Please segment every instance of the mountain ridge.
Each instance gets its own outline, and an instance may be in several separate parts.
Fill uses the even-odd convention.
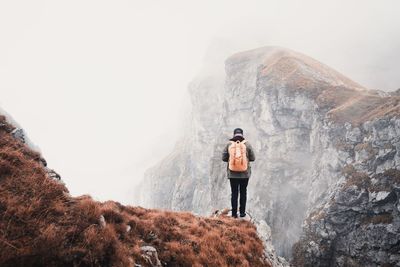
[[[192,210],[201,214],[212,208],[219,209],[228,205],[230,192],[225,173],[226,166],[221,160],[221,152],[233,129],[239,127],[244,129],[246,138],[253,144],[257,158],[253,165],[253,174],[249,182],[248,207],[254,216],[267,222],[272,228],[272,240],[279,255],[292,259],[292,247],[306,231],[302,224],[314,208],[328,201],[329,193],[341,195],[339,186],[346,178],[342,171],[352,165],[357,171],[369,173],[368,179],[373,179],[372,174],[377,174],[389,169],[399,169],[400,163],[398,136],[400,132],[399,123],[399,96],[367,89],[319,62],[289,50],[275,47],[265,47],[232,55],[225,62],[225,76],[216,81],[205,80],[196,83],[196,87],[190,89],[192,104],[191,120],[186,127],[187,134],[179,141],[180,145],[171,153],[169,158],[148,171],[142,186],[153,190],[142,199],[143,204],[155,207],[160,206],[175,210]],[[293,55],[310,63],[305,64],[293,59]],[[303,246],[302,254],[306,256],[310,248]],[[207,104],[207,99],[219,99],[211,104]],[[340,251],[333,244],[330,251]],[[317,260],[312,263],[318,267],[318,257],[314,256]],[[361,149],[363,143],[369,144]],[[390,153],[385,147],[391,147]],[[367,209],[363,206],[356,209]],[[164,194],[160,197],[161,189]]]

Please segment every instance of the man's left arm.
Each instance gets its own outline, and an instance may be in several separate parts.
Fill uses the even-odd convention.
[[[248,152],[248,160],[252,162],[253,161],[255,161],[255,156],[254,151],[252,147],[249,143],[246,143],[246,145]]]

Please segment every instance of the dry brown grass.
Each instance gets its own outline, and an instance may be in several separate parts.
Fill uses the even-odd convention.
[[[346,173],[346,181],[343,188],[348,188],[352,186],[358,186],[356,187],[360,189],[362,188],[366,189],[370,187],[371,183],[371,179],[370,178],[367,174],[362,172],[354,171],[355,172]],[[348,167],[346,166],[343,171],[344,172],[349,171]]]
[[[388,169],[383,172],[383,176],[387,177],[389,181],[393,184],[395,184],[400,185],[400,170],[394,169]]]
[[[386,116],[400,116],[400,96],[395,94],[388,96],[380,96],[376,90],[368,90],[333,70],[321,63],[301,54],[292,52],[282,52],[280,53],[275,53],[273,57],[268,59],[268,62],[261,71],[261,76],[268,76],[270,80],[278,84],[284,83],[287,89],[294,92],[301,91],[316,101],[320,109],[325,111],[332,120],[339,123],[349,122],[354,125],[358,125],[366,121],[368,121]],[[327,77],[337,81],[337,83],[343,82],[343,85],[334,85],[328,81],[315,79],[304,71],[308,68],[313,70],[323,77]]]
[[[370,186],[369,191],[374,192],[384,191],[388,191],[388,192],[392,191],[394,187],[399,186],[400,186],[400,170],[394,169],[389,169],[387,170],[386,170],[382,173],[375,175],[374,178],[378,180],[378,182]]]
[[[359,125],[366,121],[368,121],[386,116],[400,116],[400,96],[392,96],[382,97],[378,95],[373,91],[363,90],[357,90],[347,87],[332,87],[328,86],[322,90],[316,99],[318,106],[328,110],[327,115],[333,120],[340,123],[349,122],[354,125]]]
[[[9,134],[13,127],[6,122],[4,117],[0,116],[0,266],[131,266],[135,263],[148,266],[139,249],[143,245],[151,245],[157,249],[161,262],[169,266],[270,266],[263,254],[263,244],[257,236],[255,227],[251,223],[227,218],[208,218],[198,217],[186,212],[173,212],[125,206],[112,201],[102,203],[92,200],[90,196],[70,197],[66,187],[49,178],[40,160],[40,155],[32,151]],[[101,215],[105,218],[106,225],[100,223]]]
[[[388,213],[382,213],[384,214],[379,214],[368,216],[362,219],[361,224],[364,225],[371,224],[369,223],[376,224],[389,224],[393,222],[393,218],[392,214]]]

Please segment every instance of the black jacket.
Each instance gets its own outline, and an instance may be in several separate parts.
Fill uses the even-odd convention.
[[[256,161],[255,160],[255,156],[254,151],[251,145],[246,141],[245,145],[246,147],[246,154],[249,162],[248,165],[248,169],[244,172],[237,172],[229,170],[229,163],[227,165],[227,177],[230,178],[250,178],[251,174],[251,169],[250,162]],[[229,152],[228,149],[231,143],[228,143],[225,147],[222,153],[222,160],[225,162],[229,162]]]

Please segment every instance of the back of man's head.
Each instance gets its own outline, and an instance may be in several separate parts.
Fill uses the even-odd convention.
[[[240,128],[235,128],[233,133],[234,137],[237,136],[242,136],[243,138],[243,130]]]

